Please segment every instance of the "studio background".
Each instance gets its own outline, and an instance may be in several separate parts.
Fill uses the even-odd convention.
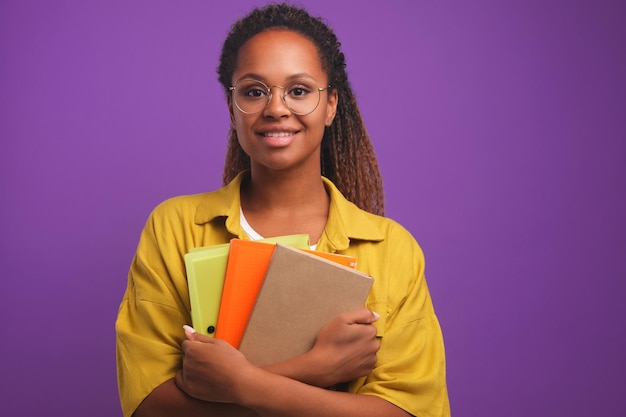
[[[625,416],[626,279],[626,96],[625,73],[626,8],[621,1],[532,0],[528,1],[352,1],[308,0],[299,2],[334,26],[346,53],[350,78],[379,158],[385,186],[387,215],[399,221],[414,234],[426,253],[427,277],[444,333],[447,352],[449,389],[453,416]],[[152,208],[167,197],[219,188],[229,119],[215,70],[221,44],[231,23],[261,1],[31,1],[0,1],[0,259],[2,267],[0,314],[0,414],[7,416],[121,416],[116,387],[114,322],[141,229]]]

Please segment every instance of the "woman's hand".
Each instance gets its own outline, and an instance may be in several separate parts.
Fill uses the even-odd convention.
[[[239,378],[245,375],[247,371],[256,369],[239,351],[223,340],[215,339],[195,332],[187,327],[186,332],[187,340],[183,341],[182,348],[184,354],[182,368],[177,374],[175,378],[176,385],[183,391],[192,397],[206,401],[228,403],[237,403],[240,398],[238,384]]]
[[[380,349],[380,344],[376,337],[377,331],[372,324],[380,317],[365,307],[339,316],[332,320],[318,333],[314,347],[307,354],[319,373],[321,379],[318,386],[330,386],[338,383],[350,381],[369,374],[372,370],[377,360],[376,352]]]

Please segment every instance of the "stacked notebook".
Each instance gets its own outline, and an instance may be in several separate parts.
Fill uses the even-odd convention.
[[[363,306],[372,284],[372,278],[355,269],[356,261],[353,257],[310,250],[307,235],[294,235],[259,241],[234,239],[228,244],[196,249],[185,256],[191,305],[192,324],[198,332],[225,340],[242,351],[250,361],[258,366],[279,362],[304,353],[312,347],[318,331],[335,316]]]

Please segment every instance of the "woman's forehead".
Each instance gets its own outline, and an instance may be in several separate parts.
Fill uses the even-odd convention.
[[[238,53],[237,62],[233,76],[233,81],[244,78],[248,74],[254,74],[256,78],[261,77],[268,81],[273,78],[279,78],[281,82],[298,77],[307,77],[319,81],[326,81],[326,73],[323,68],[317,47],[310,39],[296,32],[282,29],[272,29],[256,35],[243,44]]]

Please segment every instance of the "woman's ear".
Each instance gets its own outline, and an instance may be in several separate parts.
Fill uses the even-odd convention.
[[[338,102],[338,93],[336,89],[330,89],[328,92],[328,99],[326,113],[326,126],[330,126],[334,119],[336,114]]]

